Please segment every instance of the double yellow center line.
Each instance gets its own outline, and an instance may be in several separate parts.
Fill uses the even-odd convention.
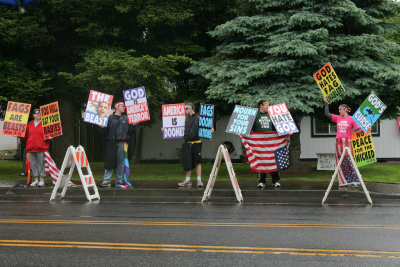
[[[376,258],[400,258],[400,251],[385,251],[363,250],[343,250],[317,249],[295,248],[283,248],[261,247],[226,246],[183,245],[163,244],[122,243],[94,242],[51,241],[41,240],[0,240],[0,246],[15,247],[35,247],[58,248],[94,249],[130,250],[159,251],[188,252],[221,253],[259,254],[285,254],[289,255],[330,256],[346,256]]]
[[[0,219],[0,223],[8,223],[13,224],[17,223],[24,224],[51,224],[88,225],[131,225],[154,226],[180,226],[213,227],[244,227],[267,228],[321,228],[344,229],[389,229],[400,230],[400,225],[353,225],[331,224],[284,224],[262,223],[229,223],[207,222],[177,222],[155,221],[107,221],[85,220],[39,220],[17,219]]]

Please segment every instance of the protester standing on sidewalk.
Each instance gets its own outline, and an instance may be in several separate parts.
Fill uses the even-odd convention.
[[[129,124],[127,116],[124,114],[125,110],[125,106],[123,102],[119,102],[114,105],[115,109],[115,113],[109,116],[107,128],[100,124],[99,132],[106,135],[106,143],[105,166],[105,170],[104,179],[100,186],[103,187],[111,187],[111,178],[113,173],[113,169],[116,169],[116,187],[123,185],[124,163],[124,142],[128,142],[131,134],[135,132],[135,126]]]
[[[277,135],[276,130],[268,113],[269,102],[265,100],[260,100],[258,103],[258,112],[253,125],[251,132],[271,132]],[[273,186],[278,188],[281,186],[279,182],[280,180],[280,176],[279,171],[268,171],[266,172],[259,172],[259,181],[258,188],[265,188],[266,182],[267,172],[271,172],[271,179]]]
[[[203,184],[201,180],[201,164],[202,158],[201,154],[202,146],[202,142],[198,136],[199,128],[199,116],[195,114],[195,109],[194,104],[190,102],[185,105],[185,110],[186,116],[185,120],[184,137],[184,141],[185,141],[182,145],[183,168],[186,173],[186,178],[181,182],[177,184],[181,187],[190,186],[192,185],[191,176],[194,167],[196,171],[197,181],[197,187],[203,187]],[[212,128],[210,133],[214,133],[214,128]],[[164,131],[163,127],[161,130]]]
[[[337,132],[336,137],[335,152],[336,166],[345,148],[345,147],[349,147],[353,155],[353,152],[351,142],[351,136],[352,130],[358,129],[359,127],[353,120],[352,116],[349,116],[349,113],[351,110],[349,106],[345,104],[341,104],[339,107],[339,115],[329,113],[329,106],[327,102],[327,98],[328,97],[324,96],[325,106],[325,116],[337,124]],[[349,184],[343,172],[343,163],[341,167],[338,171],[339,181],[339,186],[345,186]],[[349,181],[352,185],[357,186],[359,183],[357,178],[357,182]]]
[[[34,181],[29,186],[37,186],[41,187],[45,185],[44,181],[45,173],[45,163],[44,152],[47,152],[49,148],[49,139],[45,140],[44,137],[43,127],[42,127],[40,111],[39,109],[33,109],[33,116],[34,120],[30,121],[27,126],[26,132],[24,138],[22,138],[26,143],[26,151],[28,152],[30,163],[32,175]]]

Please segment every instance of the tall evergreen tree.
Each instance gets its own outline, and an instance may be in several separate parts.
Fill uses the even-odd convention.
[[[400,96],[400,72],[394,67],[400,50],[398,45],[389,41],[383,37],[386,29],[382,19],[395,15],[399,7],[398,3],[387,0],[320,0],[241,0],[242,6],[236,18],[217,27],[209,34],[221,43],[214,56],[204,59],[190,68],[189,72],[200,75],[209,80],[210,84],[206,93],[211,98],[244,105],[254,106],[257,100],[264,98],[269,99],[273,104],[285,102],[293,113],[310,114],[323,105],[322,95],[315,82],[312,75],[327,62],[331,62],[345,89],[343,100],[356,106],[361,103],[371,90],[375,91],[388,107],[385,116],[396,114]]]

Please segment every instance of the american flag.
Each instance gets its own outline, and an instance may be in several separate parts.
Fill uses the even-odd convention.
[[[55,185],[57,181],[59,174],[59,170],[54,161],[48,152],[44,152],[45,158],[45,173],[49,175],[51,177],[53,185]],[[69,182],[69,187],[74,187],[81,186],[72,182]]]
[[[289,163],[289,151],[286,146],[281,148],[277,149],[274,153],[276,161],[277,169],[279,170],[283,170],[289,168],[290,164]]]
[[[251,132],[249,136],[241,136],[241,140],[245,147],[247,155],[251,168],[253,172],[277,172],[278,169],[275,157],[275,150],[285,147],[287,147],[288,142],[286,136],[280,136],[274,131],[267,131],[265,132]]]
[[[359,180],[356,172],[351,160],[349,156],[345,156],[345,157],[342,162],[341,167],[342,173],[343,171],[344,178],[348,184],[353,183],[359,183]]]

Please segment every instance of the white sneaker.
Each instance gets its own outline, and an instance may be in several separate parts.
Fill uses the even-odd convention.
[[[201,180],[198,180],[197,183],[197,187],[203,187],[203,184]]]
[[[29,185],[32,187],[37,186],[39,182],[40,181],[36,180],[34,181]]]
[[[45,184],[44,180],[40,180],[38,184],[39,187],[43,187]]]
[[[258,188],[262,189],[260,188],[265,188],[265,184],[260,182],[258,185]]]
[[[192,185],[192,182],[189,180],[188,182],[186,179],[181,182],[177,184],[181,187],[190,186]]]
[[[281,186],[279,182],[277,182],[273,185],[277,188],[281,188],[279,187]]]

